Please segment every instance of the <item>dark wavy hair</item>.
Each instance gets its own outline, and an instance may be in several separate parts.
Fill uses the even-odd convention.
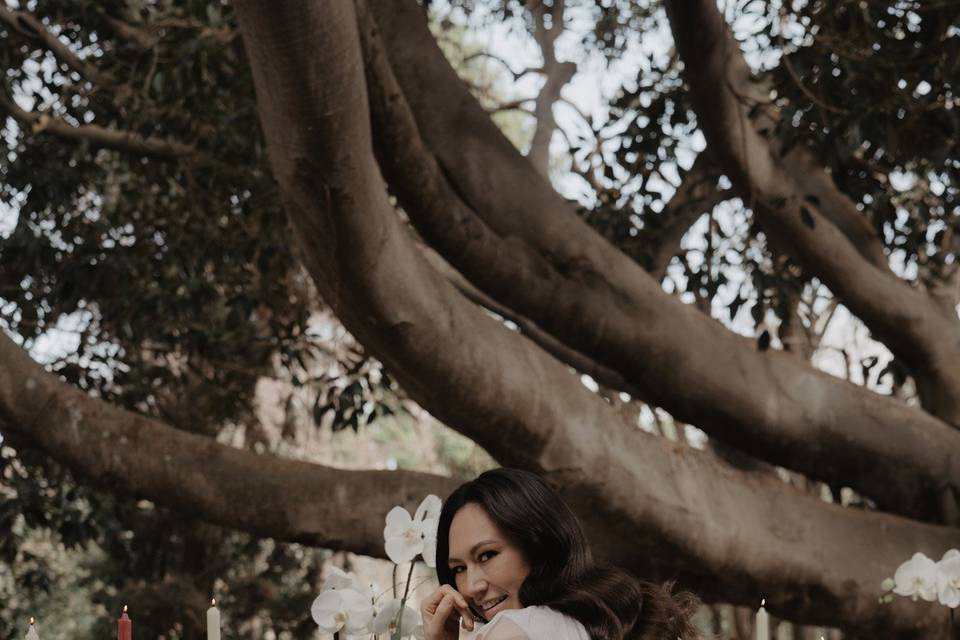
[[[561,612],[579,621],[593,640],[695,640],[698,636],[691,619],[700,601],[690,592],[673,593],[673,583],[657,584],[640,581],[621,569],[595,563],[580,521],[569,507],[540,476],[523,470],[502,468],[485,472],[475,479],[460,486],[445,500],[439,520],[436,555],[439,582],[456,587],[455,578],[447,563],[449,555],[449,530],[454,516],[465,504],[474,503],[482,507],[505,537],[521,551],[530,567],[530,573],[522,584],[518,596],[524,606],[544,605]]]

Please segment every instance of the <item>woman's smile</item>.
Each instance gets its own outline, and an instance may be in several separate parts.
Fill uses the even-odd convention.
[[[474,503],[468,503],[459,510],[451,521],[449,537],[450,542],[448,564],[454,578],[456,589],[469,600],[475,612],[488,621],[500,611],[524,607],[519,598],[519,591],[529,572],[529,567],[521,551],[505,537],[482,507]]]

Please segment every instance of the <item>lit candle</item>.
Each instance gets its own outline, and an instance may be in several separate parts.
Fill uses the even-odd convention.
[[[132,640],[132,622],[127,613],[127,606],[124,605],[122,614],[117,623],[117,640]]]
[[[28,631],[25,637],[25,640],[40,640],[38,634],[34,625],[36,620],[32,617],[31,617]]]
[[[207,640],[220,640],[221,636],[220,619],[220,614],[217,608],[215,599],[212,599],[211,606],[206,612],[207,624]]]
[[[755,620],[755,640],[770,640],[769,621],[769,615],[764,607],[765,599],[762,599],[761,606],[757,612]]]

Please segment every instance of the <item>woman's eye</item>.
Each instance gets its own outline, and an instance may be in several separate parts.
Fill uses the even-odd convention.
[[[452,573],[455,574],[462,572],[463,568],[462,566],[458,566],[456,567],[452,567],[451,570]]]
[[[485,551],[478,555],[478,559],[482,562],[488,560],[496,555],[496,551],[488,550],[490,551]]]

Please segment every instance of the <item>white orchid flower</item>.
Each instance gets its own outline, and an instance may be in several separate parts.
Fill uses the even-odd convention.
[[[440,511],[443,506],[440,498],[432,494],[423,499],[412,518],[407,510],[399,506],[393,508],[386,516],[386,525],[384,531],[385,549],[390,560],[397,564],[412,561],[419,555],[423,556],[425,562],[431,567],[435,567],[436,543],[436,535]]]
[[[327,633],[335,633],[342,630],[348,635],[365,635],[370,633],[374,612],[371,602],[366,596],[350,588],[338,589],[334,588],[323,592],[315,599],[311,607],[311,614],[320,629]]]
[[[386,525],[384,530],[385,550],[390,560],[397,564],[411,561],[423,551],[423,537],[421,523],[413,520],[407,510],[397,505],[386,515]]]
[[[936,585],[937,595],[940,603],[952,609],[960,606],[960,550],[950,548],[936,565]]]
[[[391,599],[380,608],[373,621],[372,630],[375,635],[387,633],[392,637],[397,633],[399,625],[400,638],[414,635],[420,622],[417,612],[408,606],[402,604],[401,599]],[[403,611],[401,616],[401,606],[403,606]]]
[[[937,597],[937,566],[935,562],[922,553],[918,552],[909,560],[901,564],[897,569],[894,576],[895,585],[894,593],[903,596],[911,596],[915,601],[918,597],[928,601],[935,601]]]

